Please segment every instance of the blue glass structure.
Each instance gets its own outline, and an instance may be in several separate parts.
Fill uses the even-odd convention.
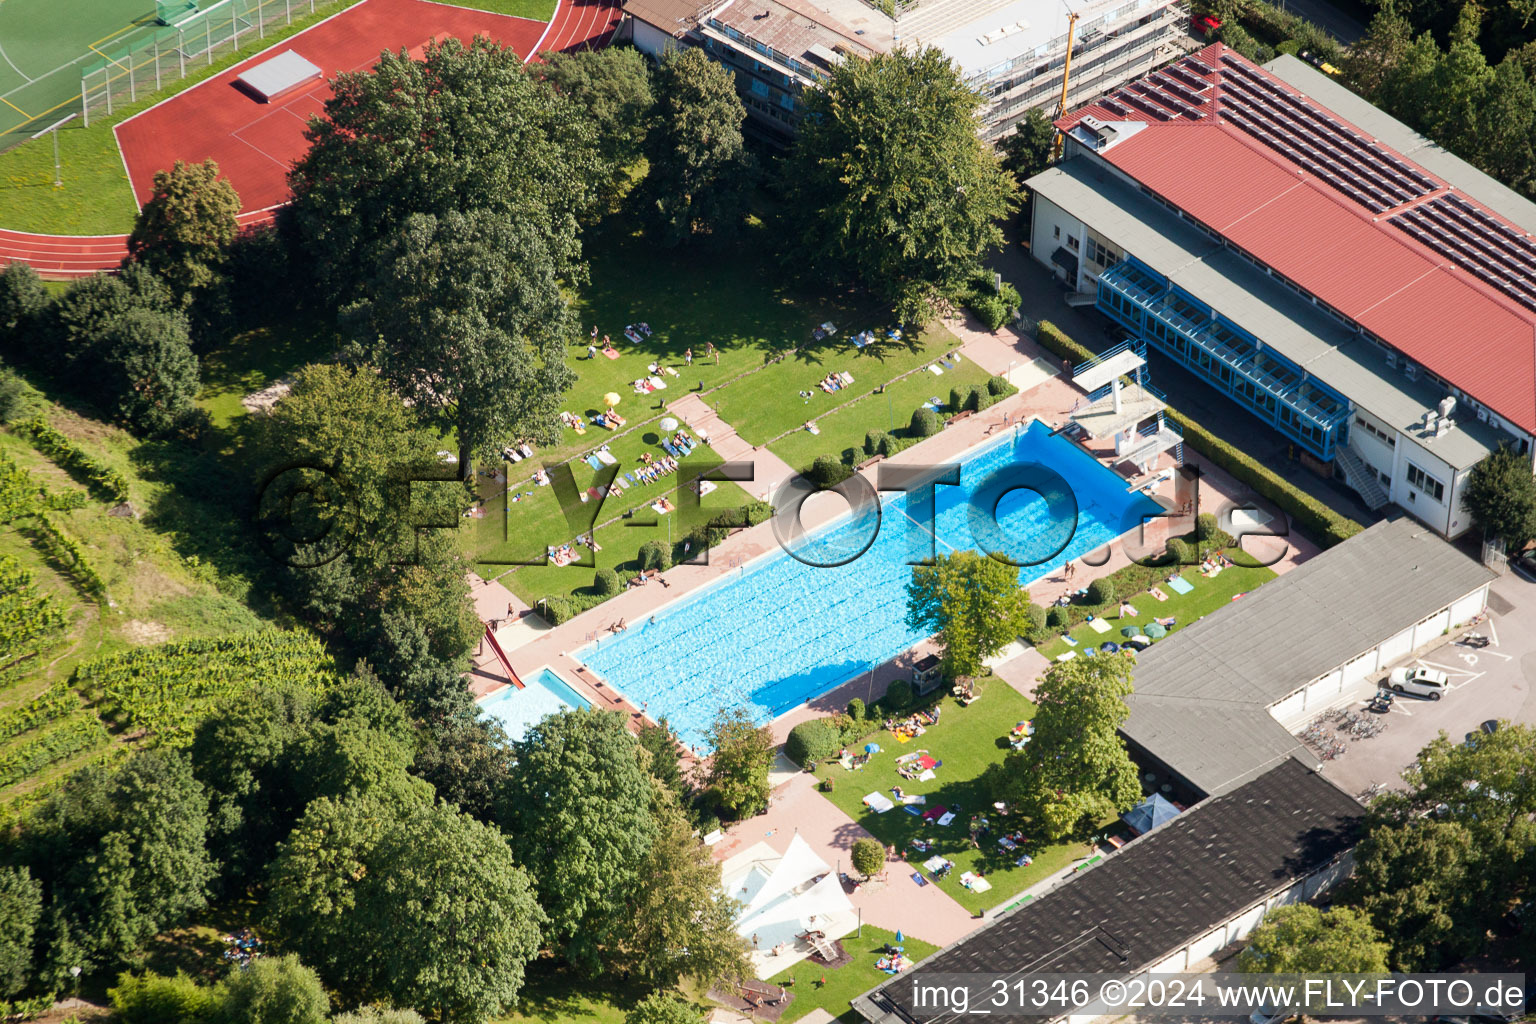
[[[1349,400],[1226,319],[1220,314],[1129,255],[1099,276],[1096,305],[1102,312],[1173,359],[1323,461],[1331,460],[1337,447],[1346,441],[1351,416]]]

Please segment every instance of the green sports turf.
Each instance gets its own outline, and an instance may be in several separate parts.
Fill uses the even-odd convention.
[[[93,47],[115,48],[154,28],[154,0],[0,0],[0,150],[10,147],[59,118],[79,109],[82,68],[103,58]]]

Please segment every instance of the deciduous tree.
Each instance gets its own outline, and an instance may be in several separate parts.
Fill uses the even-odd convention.
[[[1020,751],[1011,752],[1000,766],[988,772],[992,791],[1031,821],[1036,832],[1052,840],[1090,829],[1135,805],[1141,798],[1139,776],[1117,731],[1129,714],[1124,698],[1131,693],[1131,660],[1117,656],[1075,660],[1052,665],[1037,688],[1034,739]]]
[[[854,868],[866,878],[878,874],[885,864],[885,848],[878,840],[866,837],[855,841],[851,850],[851,861]]]
[[[903,48],[867,59],[851,56],[839,63],[821,87],[804,94],[805,111],[791,152],[782,163],[783,237],[790,240],[787,259],[811,273],[861,285],[892,305],[901,320],[920,323],[932,315],[931,294],[951,290],[979,266],[983,254],[1003,242],[998,222],[1016,207],[1016,185],[978,135],[980,97],[965,85],[953,63],[937,48]]]
[[[1347,890],[1350,902],[1364,911],[1392,948],[1391,965],[1397,971],[1432,970],[1453,963],[1481,946],[1492,915],[1483,903],[1479,872],[1483,861],[1474,835],[1458,822],[1416,817],[1403,823],[1375,825],[1355,849],[1355,871]]]
[[[154,435],[166,433],[191,414],[200,389],[199,362],[192,350],[185,316],[137,306],[113,320],[103,339],[105,358],[99,385],[106,398],[114,403],[117,415],[137,433]]]
[[[423,782],[401,783],[364,795],[313,801],[271,867],[267,913],[273,934],[315,966],[330,985],[352,1001],[387,999],[454,1021],[480,1022],[512,1005],[523,985],[525,965],[538,951],[542,917],[527,873],[515,863],[501,834],[433,798]]]
[[[345,317],[363,351],[427,421],[458,438],[459,473],[467,479],[475,459],[499,458],[499,449],[523,436],[549,443],[556,438],[561,397],[575,379],[563,358],[576,329],[574,316],[561,286],[559,259],[543,226],[523,217],[509,217],[496,211],[474,210],[467,213],[421,214],[406,219],[395,236],[379,245],[366,296],[350,308]]]
[[[656,991],[639,1002],[625,1017],[625,1024],[701,1024],[705,1017],[699,1008],[677,997]]]
[[[558,93],[575,103],[597,132],[597,149],[608,166],[607,198],[611,198],[630,167],[639,157],[646,137],[655,100],[649,62],[639,50],[631,47],[607,47],[569,53],[547,52],[529,66],[530,73],[553,86]]]
[[[240,200],[228,180],[220,177],[217,163],[212,160],[190,164],[177,160],[171,170],[155,172],[150,196],[140,210],[128,242],[129,259],[152,270],[164,280],[184,310],[218,288],[227,248],[235,241]]]
[[[745,946],[733,925],[739,905],[722,890],[720,869],[668,792],[658,793],[656,816],[659,832],[642,866],[628,933],[622,937],[627,970],[659,989],[675,986],[682,978],[689,978],[703,991],[725,978],[750,977]]]
[[[511,746],[515,765],[501,796],[497,817],[521,862],[534,874],[542,907],[551,919],[545,939],[573,962],[591,969],[601,963],[600,949],[634,925],[630,908],[640,886],[641,870],[658,832],[652,808],[652,782],[642,766],[642,752],[619,714],[585,709],[547,717]]]
[[[723,709],[712,722],[707,741],[713,752],[705,781],[716,804],[729,815],[739,818],[750,817],[766,808],[769,796],[768,771],[773,759],[774,745],[768,728],[757,727],[744,708]]]
[[[1014,132],[1006,137],[1001,144],[1003,167],[1011,173],[1016,181],[1021,184],[1031,177],[1045,170],[1049,165],[1054,145],[1056,132],[1052,121],[1038,108],[1031,108],[1019,122]]]
[[[1463,503],[1475,522],[1490,536],[1504,538],[1511,551],[1518,551],[1530,540],[1536,537],[1536,479],[1532,476],[1530,460],[1507,445],[1501,445],[1498,449],[1473,468],[1463,491]]]
[[[1367,917],[1360,911],[1347,907],[1338,907],[1325,911],[1305,902],[1272,909],[1250,936],[1248,946],[1239,954],[1238,969],[1244,973],[1267,974],[1307,973],[1386,973],[1389,947]]]
[[[938,635],[947,672],[953,677],[982,674],[984,661],[1030,630],[1028,593],[1018,585],[1018,568],[1002,560],[969,551],[956,551],[915,567],[908,585],[906,620],[908,627]]]
[[[692,46],[667,53],[656,75],[656,110],[645,148],[650,168],[642,187],[645,218],[658,242],[676,246],[698,233],[729,233],[739,225],[756,169],[744,145],[742,126],[747,115],[736,90],[733,74]]]
[[[33,880],[27,867],[0,867],[0,999],[8,999],[21,991],[31,981],[34,936],[42,911],[42,894],[40,884]]]
[[[322,119],[313,122],[306,133],[311,145],[288,177],[295,198],[284,217],[320,287],[338,307],[364,297],[381,245],[395,239],[411,216],[480,210],[539,228],[561,278],[581,277],[577,221],[592,210],[591,182],[601,178],[595,130],[576,104],[528,75],[518,53],[481,37],[466,46],[454,38],[429,46],[423,60],[412,60],[404,51],[384,54],[372,69],[339,75]]]

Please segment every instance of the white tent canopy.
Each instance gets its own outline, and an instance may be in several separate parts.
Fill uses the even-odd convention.
[[[722,865],[722,883],[726,892],[747,901],[735,922],[735,931],[753,946],[753,958],[760,977],[772,976],[810,952],[810,946],[798,938],[809,932],[823,932],[828,940],[846,935],[857,926],[857,915],[837,876],[800,836],[795,835],[782,856],[760,843]]]

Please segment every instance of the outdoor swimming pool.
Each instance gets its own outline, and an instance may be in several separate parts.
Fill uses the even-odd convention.
[[[765,557],[613,636],[586,647],[576,656],[654,718],[666,717],[685,743],[705,747],[704,733],[720,708],[746,705],[762,723],[834,688],[919,642],[924,636],[905,625],[906,587],[925,540],[939,551],[1000,548],[1021,565],[1020,582],[1025,585],[1131,529],[1161,509],[1146,496],[1126,492],[1124,479],[1037,421],[970,455],[962,465],[959,485],[934,487],[925,510],[918,492],[893,494],[884,501],[877,538],[859,558],[834,568],[811,566],[783,551]],[[829,553],[855,554],[868,541],[872,516],[844,519],[813,538],[807,548],[823,562]],[[999,483],[1003,473],[1035,477],[1040,494]]]
[[[508,687],[479,701],[482,715],[497,720],[510,739],[521,740],[529,728],[548,716],[569,708],[573,710],[590,708],[591,704],[565,683],[557,673],[546,667],[535,676],[526,680],[524,688]]]

